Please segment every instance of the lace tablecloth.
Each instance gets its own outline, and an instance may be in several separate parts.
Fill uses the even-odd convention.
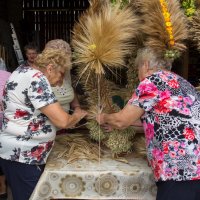
[[[60,153],[65,151],[66,146],[58,141],[62,141],[62,137],[67,137],[66,135],[64,136],[59,136],[48,160],[44,171],[30,199],[31,200],[39,200],[62,199],[123,199],[146,200],[155,200],[156,192],[156,188],[151,169],[147,165],[147,161],[140,158],[136,158],[131,154],[126,158],[128,163],[118,161],[112,159],[107,155],[102,158],[97,162],[92,162],[88,160],[79,160],[71,164],[68,164],[66,159],[57,157]]]

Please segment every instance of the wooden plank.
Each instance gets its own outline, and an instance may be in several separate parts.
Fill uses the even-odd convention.
[[[78,20],[79,16],[85,9],[89,5],[88,0],[23,0],[24,6],[23,5],[24,14],[24,18],[27,20],[31,27],[31,30],[39,33],[39,42],[42,48],[44,44],[51,39],[60,38],[70,42],[71,36],[71,31],[74,25],[74,21]],[[35,34],[35,40],[37,37]]]

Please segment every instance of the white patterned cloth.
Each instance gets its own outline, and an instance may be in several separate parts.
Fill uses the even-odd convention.
[[[43,173],[35,189],[30,198],[30,200],[39,200],[62,199],[122,199],[145,200],[156,200],[156,191],[157,189],[154,180],[151,168],[148,167],[146,160],[134,157],[131,153],[127,158],[128,163],[116,161],[111,158],[111,154],[109,152],[102,158],[98,161],[91,162],[93,161],[79,159],[79,160],[69,164],[66,159],[59,156],[66,151],[66,144],[64,144],[65,138],[63,137],[69,137],[67,134],[62,136],[57,136],[55,145],[50,155]],[[73,133],[74,137],[77,133]]]

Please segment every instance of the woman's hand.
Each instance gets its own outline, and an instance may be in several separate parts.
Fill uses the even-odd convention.
[[[113,128],[111,125],[104,123],[106,124],[101,125],[101,126],[105,131],[106,132],[110,132],[114,129]]]
[[[87,111],[84,110],[79,107],[80,108],[75,109],[74,114],[75,115],[79,117],[79,121],[88,115]]]
[[[96,115],[96,120],[100,125],[105,124],[104,117],[105,114],[103,113],[99,114]]]

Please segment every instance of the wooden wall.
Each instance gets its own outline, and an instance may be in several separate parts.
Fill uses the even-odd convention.
[[[89,5],[88,0],[23,0],[23,15],[24,35],[25,43],[29,43],[31,42],[35,43],[42,50],[46,42],[52,39],[57,39],[55,38],[63,39],[70,42],[71,36],[71,32],[73,28],[74,23],[78,18],[78,17]]]

